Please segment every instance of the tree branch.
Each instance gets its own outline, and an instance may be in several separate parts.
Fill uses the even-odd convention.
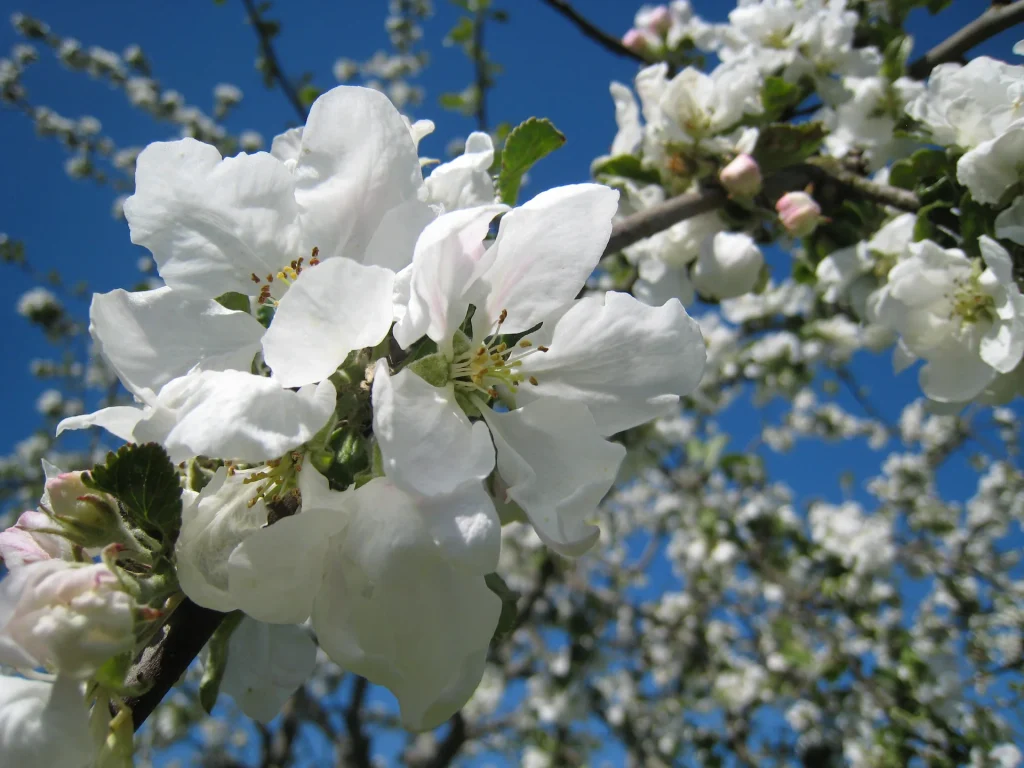
[[[632,59],[645,65],[652,63],[647,58],[624,46],[620,40],[600,29],[574,9],[566,0],[542,0],[542,2],[572,22],[584,35],[616,55]]]
[[[257,34],[260,48],[270,77],[277,81],[289,102],[302,122],[306,120],[308,113],[292,84],[285,74],[271,42],[271,35],[267,24],[262,18],[253,0],[242,0],[250,22]]]
[[[166,621],[161,638],[142,650],[126,677],[126,684],[133,686],[140,685],[149,685],[148,691],[139,696],[126,698],[124,703],[132,709],[133,725],[137,731],[171,688],[179,679],[222,621],[225,614],[202,607],[185,598]]]
[[[1024,0],[1018,0],[1006,6],[991,6],[980,16],[931,49],[920,58],[908,65],[907,74],[914,79],[924,79],[939,64],[961,60],[967,51],[988,39],[1024,21]]]
[[[484,26],[487,12],[481,7],[475,13],[473,21],[473,57],[477,98],[475,108],[475,115],[477,122],[477,129],[482,132],[488,132],[487,102],[486,102],[489,83],[488,63],[484,51]]]
[[[873,182],[824,159],[815,162],[789,167],[766,179],[764,186],[766,195],[776,198],[787,191],[798,190],[811,183],[820,184],[833,183],[863,199],[915,213],[922,205],[914,192]],[[604,254],[609,255],[662,231],[682,221],[721,208],[729,198],[722,188],[714,187],[677,196],[616,222]]]
[[[345,711],[344,718],[349,735],[349,744],[346,756],[349,764],[358,768],[369,768],[372,764],[370,754],[370,740],[363,729],[362,710],[369,684],[365,677],[357,676],[355,680],[351,699]]]
[[[468,737],[465,719],[460,711],[455,713],[450,720],[450,729],[433,756],[424,764],[424,768],[446,768],[456,756]]]

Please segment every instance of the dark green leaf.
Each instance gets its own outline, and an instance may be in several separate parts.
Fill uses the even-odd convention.
[[[128,444],[109,454],[105,465],[97,465],[85,476],[84,481],[89,487],[109,493],[119,500],[130,523],[150,534],[162,537],[168,549],[173,544],[180,526],[182,505],[178,472],[163,448],[154,442],[141,445]]]
[[[605,160],[595,165],[592,169],[594,177],[615,176],[651,184],[660,183],[660,176],[657,170],[649,168],[644,168],[640,159],[633,155],[619,155]]]
[[[501,599],[502,605],[498,623],[491,642],[501,641],[511,632],[515,625],[518,614],[517,607],[517,602],[520,595],[517,591],[510,589],[500,575],[494,572],[485,575],[486,586]]]
[[[502,155],[502,165],[497,185],[501,200],[508,205],[514,205],[517,199],[522,177],[536,162],[564,144],[566,138],[548,119],[530,118],[511,131],[506,140]]]
[[[816,122],[795,125],[784,123],[768,125],[761,129],[753,154],[764,175],[783,168],[803,162],[819,149],[826,133],[822,125]]]

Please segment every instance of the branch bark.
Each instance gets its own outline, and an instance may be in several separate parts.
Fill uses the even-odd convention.
[[[542,2],[573,23],[584,35],[616,55],[632,59],[642,64],[652,64],[648,59],[623,45],[619,39],[603,31],[578,12],[565,0],[542,0]]]
[[[1006,6],[991,6],[980,16],[925,53],[922,57],[908,65],[907,74],[914,79],[925,79],[938,64],[959,61],[967,51],[988,39],[1024,21],[1024,0],[1018,0]]]
[[[278,83],[300,120],[304,123],[308,115],[307,111],[292,84],[283,71],[266,26],[253,0],[242,0],[250,22],[257,34],[261,52],[266,62],[270,72],[270,76]]]
[[[126,683],[130,685],[149,685],[148,691],[139,696],[125,698],[125,704],[131,708],[134,728],[137,731],[171,688],[175,684],[210,638],[226,614],[201,607],[186,598],[173,612],[166,622],[160,639],[146,647],[139,655],[126,677]]]
[[[875,183],[828,161],[793,166],[785,169],[766,179],[764,188],[769,197],[777,197],[787,191],[803,189],[808,184],[834,183],[852,194],[874,202],[914,213],[922,206],[916,195],[907,190]],[[677,196],[625,218],[615,224],[604,255],[609,255],[662,231],[682,221],[721,208],[729,198],[723,189],[715,187]]]

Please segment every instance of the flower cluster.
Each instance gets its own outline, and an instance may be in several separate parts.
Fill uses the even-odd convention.
[[[321,647],[341,666],[389,687],[400,699],[403,720],[410,728],[430,728],[448,718],[477,687],[502,603],[484,579],[498,568],[502,519],[527,519],[547,545],[563,555],[581,555],[596,542],[595,508],[614,483],[625,449],[608,438],[667,412],[700,382],[706,353],[699,329],[675,299],[655,309],[623,293],[577,298],[606,247],[619,194],[596,183],[554,188],[515,208],[497,202],[488,171],[494,152],[487,134],[471,135],[465,154],[422,178],[415,142],[429,126],[408,124],[380,92],[341,86],[317,99],[305,126],[275,138],[271,152],[223,158],[214,147],[189,139],[151,145],[138,156],[135,194],[124,203],[133,241],[150,249],[166,286],[154,290],[96,295],[90,311],[91,334],[137,403],[64,419],[60,430],[98,425],[129,442],[159,442],[175,462],[188,462],[203,479],[186,490],[174,566],[184,594],[203,606],[277,624],[311,623]]]

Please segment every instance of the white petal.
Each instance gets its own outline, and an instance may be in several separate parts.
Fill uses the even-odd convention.
[[[280,270],[298,256],[300,243],[292,176],[281,162],[265,152],[222,159],[216,149],[193,139],[152,143],[138,156],[135,193],[125,201],[124,210],[130,227],[132,242],[147,247],[153,254],[166,285],[210,299],[232,290],[254,295],[259,290],[250,279],[252,272],[261,277]]]
[[[612,157],[620,155],[635,153],[639,148],[643,138],[643,131],[639,121],[639,108],[631,90],[626,86],[617,82],[611,82],[610,91],[615,107],[615,118],[618,130],[612,144],[610,152]]]
[[[1011,206],[999,213],[995,221],[995,233],[998,238],[1008,240],[1024,246],[1024,196],[1018,196],[1013,202]]]
[[[542,540],[555,551],[568,556],[581,555],[596,542],[600,530],[586,521],[595,515],[597,505],[613,483],[625,452],[624,446],[604,441],[589,410],[581,403],[545,398],[508,413],[496,413],[485,408],[484,415],[496,445],[498,471],[508,487],[508,495],[522,507]]]
[[[408,304],[394,330],[395,339],[404,349],[425,334],[438,343],[450,346],[452,335],[464,320],[470,302],[467,291],[487,263],[490,253],[485,251],[483,241],[491,221],[509,208],[502,205],[489,205],[454,212],[441,216],[426,227],[417,242],[410,275]]]
[[[470,697],[482,674],[485,653],[500,613],[500,601],[484,584],[483,575],[457,567],[436,544],[421,510],[405,495],[381,478],[357,490],[360,500],[343,535],[336,538],[323,583],[316,600],[312,621],[322,648],[341,666],[389,688],[399,699],[402,720],[406,727],[418,730],[436,727],[453,714]]]
[[[699,327],[676,299],[660,307],[649,307],[627,294],[610,292],[580,299],[555,325],[547,353],[534,353],[524,360],[523,373],[537,377],[538,386],[520,385],[520,391],[528,398],[556,397],[581,402],[589,407],[602,434],[609,435],[646,422],[670,410],[682,395],[692,392],[700,382],[706,362],[706,349]]]
[[[494,159],[494,146],[488,133],[474,132],[468,138],[462,155],[435,168],[424,182],[429,202],[442,204],[445,211],[450,211],[493,203],[495,199],[495,192],[489,169]]]
[[[304,501],[301,513],[279,519],[273,524],[252,533],[229,556],[227,565],[230,595],[237,608],[263,622],[290,624],[305,621],[312,611],[315,593],[321,579],[330,536],[339,530],[343,522],[342,509],[308,509]],[[315,469],[309,467],[303,472],[316,473]]]
[[[1020,157],[1024,156],[1024,121],[1017,121],[1007,131],[988,141],[983,142],[963,155],[957,163],[957,178],[960,183],[966,186],[975,200],[991,205],[996,205],[1006,191],[1022,179],[1018,166]]]
[[[338,258],[329,260],[303,272],[280,301],[269,329],[263,338],[264,357],[276,380],[286,388],[322,381],[335,372],[353,350],[375,346],[388,333],[393,317],[392,297],[394,274],[383,267],[363,265],[349,259]]]
[[[0,675],[0,765],[21,768],[84,768],[92,763],[96,751],[89,732],[87,712],[79,682],[61,676],[53,683],[25,679]]]
[[[409,370],[404,370],[393,376],[389,375],[386,361],[379,360],[375,371],[373,389],[374,432],[381,450],[387,476],[409,491],[427,495],[448,493],[470,480],[483,480],[494,467],[494,451],[487,428],[482,422],[472,424],[455,400],[451,385],[436,388]]]
[[[305,681],[312,673],[316,664],[317,649],[308,631],[300,626],[267,624],[245,617],[233,632],[229,641],[228,658],[220,690],[233,698],[245,715],[263,723],[269,723],[277,714],[286,701]]]
[[[273,139],[270,153],[292,170],[299,159],[303,128],[299,127],[287,130]]]
[[[978,352],[965,345],[951,342],[933,354],[921,370],[919,376],[920,386],[927,397],[938,402],[948,402],[963,403],[971,400],[986,388],[996,378],[996,371],[980,359]]]
[[[151,291],[129,292],[119,289],[106,294],[95,294],[90,309],[90,331],[121,380],[129,390],[136,393],[145,390],[155,393],[171,379],[184,375],[197,366],[204,370],[249,370],[264,331],[259,322],[245,312],[228,310],[213,300],[186,299],[167,286]]]
[[[238,609],[237,601],[229,590],[229,557],[236,547],[266,524],[268,511],[264,502],[259,500],[249,505],[256,494],[256,485],[243,483],[244,479],[256,471],[238,472],[229,477],[226,468],[221,467],[195,500],[184,506],[182,514],[182,528],[175,546],[176,569],[179,581],[185,594],[197,604],[215,610],[226,612]]]
[[[84,414],[63,419],[58,425],[56,432],[58,436],[65,430],[69,429],[74,430],[87,428],[93,426],[99,426],[124,441],[129,443],[134,440],[133,433],[136,426],[147,414],[146,409],[129,406],[113,406],[88,414]]]
[[[362,263],[384,267],[396,272],[411,264],[417,240],[424,228],[438,216],[432,207],[416,199],[411,199],[393,208],[384,215],[379,226],[373,235],[362,258]]]
[[[386,212],[404,202],[417,197],[422,181],[416,147],[400,114],[383,94],[368,88],[339,86],[320,96],[312,106],[303,133],[300,154],[295,170],[296,200],[299,206],[306,245],[319,247],[321,259],[342,255],[362,262],[363,253]]]
[[[507,308],[508,316],[502,332],[517,333],[529,329],[572,301],[596,266],[607,244],[619,196],[617,191],[595,184],[580,184],[560,187],[541,193],[528,202],[505,215],[500,224],[498,236],[492,248],[494,261],[482,278],[489,288],[485,303],[484,332]]]
[[[176,422],[162,441],[174,459],[178,456],[204,455],[249,462],[256,462],[276,458],[308,441],[323,427],[334,410],[336,391],[329,381],[294,392],[282,387],[273,380],[235,371],[196,373],[187,378],[196,380],[182,398],[165,404],[176,414]]]

